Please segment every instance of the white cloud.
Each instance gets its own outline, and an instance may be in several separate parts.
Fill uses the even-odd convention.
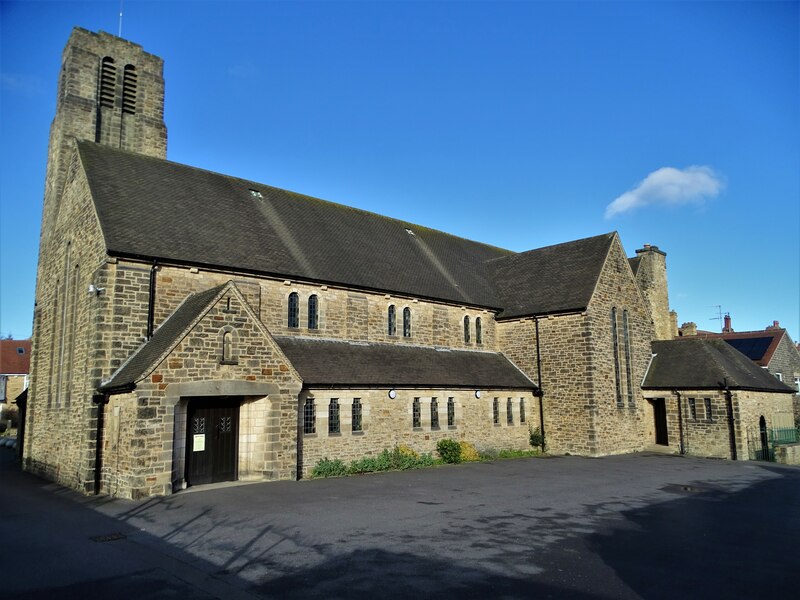
[[[671,167],[663,167],[649,174],[633,189],[626,192],[618,197],[606,207],[605,216],[607,218],[644,206],[660,204],[667,205],[677,205],[691,203],[701,203],[707,199],[716,197],[724,186],[724,181],[709,166],[690,166],[682,170]]]
[[[20,93],[26,96],[31,96],[39,92],[41,86],[38,78],[31,76],[14,74],[14,73],[4,72],[0,74],[0,88],[10,92],[15,92]]]

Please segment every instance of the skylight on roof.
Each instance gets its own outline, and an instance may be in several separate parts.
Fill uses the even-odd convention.
[[[259,191],[254,189],[249,189],[249,191],[252,197],[256,198],[261,199],[263,198],[263,194]]]

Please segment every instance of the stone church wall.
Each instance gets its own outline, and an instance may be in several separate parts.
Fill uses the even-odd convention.
[[[43,237],[34,316],[29,397],[22,462],[26,469],[68,486],[88,491],[93,485],[94,438],[96,430],[96,408],[92,403],[92,395],[97,381],[97,366],[106,359],[107,347],[95,343],[108,327],[105,297],[87,293],[89,284],[105,285],[103,277],[97,277],[105,269],[105,251],[83,171],[79,167],[76,154],[68,173],[56,220],[49,235]]]
[[[156,327],[167,318],[188,295],[233,280],[259,314],[262,321],[273,335],[306,335],[337,339],[450,347],[456,349],[497,350],[494,313],[487,310],[383,294],[350,290],[334,286],[279,280],[181,267],[163,266],[158,269],[156,279],[156,301],[154,313]],[[127,274],[118,280],[119,289],[131,314],[126,315],[132,331],[128,337],[133,345],[146,329],[146,297],[149,292],[149,266],[131,261],[120,261],[117,270]],[[289,328],[287,321],[289,295],[292,291],[299,295],[299,328]],[[319,302],[319,326],[317,330],[308,329],[308,297],[316,294]],[[408,338],[403,337],[403,310],[406,306],[410,308],[412,317],[412,335]],[[396,335],[388,335],[387,318],[390,303],[396,307]],[[467,315],[470,320],[470,342],[465,343],[463,319]],[[475,321],[481,318],[482,344],[476,344]]]
[[[542,317],[538,319],[540,340],[541,374],[541,386],[544,393],[543,399],[546,447],[549,453],[592,454],[592,448],[590,444],[591,424],[587,408],[592,401],[587,320],[583,313]],[[524,372],[533,382],[538,382],[536,358],[536,322],[531,319],[498,322],[500,346],[505,355]],[[534,426],[539,427],[538,414]]]
[[[436,444],[443,439],[471,442],[479,451],[496,450],[530,450],[529,429],[538,423],[538,403],[530,392],[509,390],[497,391],[483,391],[480,399],[475,397],[475,390],[443,390],[439,389],[397,390],[397,398],[389,399],[387,389],[341,390],[311,390],[302,392],[299,403],[301,451],[300,473],[307,478],[316,464],[323,458],[340,459],[346,463],[368,456],[374,456],[387,449],[403,444],[420,453],[431,453],[436,457]],[[316,417],[315,434],[303,434],[303,406],[308,398],[313,398]],[[329,402],[334,398],[338,400],[340,415],[340,432],[329,433]],[[352,432],[352,407],[355,397],[361,401],[363,431]],[[420,399],[420,427],[414,429],[412,410],[414,398]],[[448,428],[447,411],[448,399],[453,397],[455,406],[455,425]],[[431,398],[437,399],[438,428],[432,425]],[[495,425],[493,404],[496,397],[498,401],[498,419]],[[510,423],[507,409],[509,397],[512,406]],[[524,407],[524,421],[521,420],[520,401]]]
[[[627,259],[617,237],[611,247],[587,312],[593,378],[590,403],[594,427],[593,453],[602,455],[640,451],[645,444],[645,421],[646,409],[640,387],[651,358],[651,341],[654,335],[653,323],[649,308],[635,284]],[[612,308],[616,308],[621,398],[617,400],[612,331]],[[625,349],[625,337],[624,316],[627,311],[629,354]]]

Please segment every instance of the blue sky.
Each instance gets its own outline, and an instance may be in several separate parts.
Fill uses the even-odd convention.
[[[618,230],[629,257],[646,242],[667,251],[670,299],[681,321],[696,321],[701,329],[719,330],[716,304],[731,314],[736,331],[759,329],[778,319],[796,342],[800,337],[800,174],[799,10],[797,2],[147,2],[125,1],[122,35],[165,59],[168,159],[321,197],[519,251]],[[1,2],[0,14],[0,333],[30,336],[48,131],[54,112],[59,57],[73,25],[117,33],[120,2]]]

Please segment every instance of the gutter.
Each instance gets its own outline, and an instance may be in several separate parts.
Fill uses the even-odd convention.
[[[536,340],[537,379],[537,389],[534,395],[539,398],[539,412],[540,430],[542,438],[542,453],[545,453],[546,440],[543,405],[544,391],[542,387],[541,365],[539,325],[538,316],[534,317]]]
[[[96,428],[94,476],[94,495],[98,495],[101,489],[102,477],[103,455],[103,445],[104,441],[103,437],[104,429],[104,410],[109,401],[109,393],[99,393],[93,395],[92,401],[97,407],[97,424]]]
[[[727,412],[729,435],[731,455],[731,460],[737,460],[737,449],[734,417],[732,399],[732,392],[727,384],[727,380],[723,379],[722,388],[725,395]]]
[[[156,280],[158,267],[157,262],[154,258],[151,266],[149,276],[148,308],[146,335],[146,339],[148,340],[152,338],[154,327],[154,308],[156,292]]]
[[[685,453],[684,441],[683,418],[682,414],[681,393],[677,389],[673,389],[672,392],[677,398],[678,414],[679,442],[679,453],[684,456]]]

